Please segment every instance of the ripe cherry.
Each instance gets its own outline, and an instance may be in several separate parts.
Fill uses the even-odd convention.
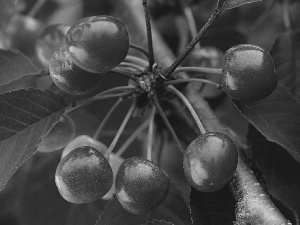
[[[68,51],[67,50],[66,45],[63,44],[54,54],[51,60],[49,67],[50,75],[54,83],[62,90],[68,93],[76,95],[85,94],[92,91],[93,89],[97,87],[101,79],[102,74],[94,74],[81,69],[74,63]]]
[[[271,94],[276,87],[278,80],[271,55],[267,51],[262,48],[258,46],[252,45],[244,45],[236,45],[225,52],[223,59],[223,63],[222,70],[223,76],[222,83],[224,89],[231,98],[240,101],[251,102],[260,100],[266,97]]]
[[[56,171],[55,178],[55,182],[58,188],[58,190],[64,199],[72,203],[78,204],[87,203],[97,200],[101,198],[108,192],[111,187],[113,183],[113,175],[112,170],[108,162],[102,154],[96,149],[92,147],[87,146],[83,146],[73,150],[62,159],[59,164]]]
[[[163,202],[167,195],[169,188],[170,182],[167,174],[161,169],[157,166],[151,162],[142,158],[134,157],[125,160],[120,167],[117,174],[115,182],[116,195],[123,208],[129,212],[135,214],[139,214],[146,213],[156,208]]]
[[[203,192],[213,192],[218,190],[224,187],[230,180],[235,172],[238,160],[238,154],[237,149],[233,141],[226,135],[221,133],[215,132],[210,132],[199,136],[188,146],[184,155],[183,162],[183,166],[186,178],[191,185],[196,189]]]
[[[46,68],[50,67],[49,66],[50,61],[55,52],[65,41],[65,36],[70,27],[69,25],[61,24],[53,24],[49,26],[42,32],[42,33],[38,40],[37,40],[35,48],[37,57],[41,64]]]
[[[72,119],[68,116],[64,115],[60,117],[60,118],[47,134],[44,136],[38,146],[37,151],[42,152],[52,152],[60,149],[67,145],[74,137],[75,135],[75,129],[76,131],[75,125]]]
[[[68,145],[66,146],[62,152],[61,158],[65,157],[65,156],[73,150],[79,147],[84,146],[88,146],[92,147],[96,149],[103,155],[104,155],[107,149],[107,146],[101,142],[97,140],[96,140],[91,137],[87,135],[82,135],[78,136],[68,143]]]
[[[107,16],[93,16],[79,20],[76,24],[71,27],[66,36],[66,43],[71,56],[75,63],[84,70],[94,73],[104,73],[121,63],[125,58],[129,49],[129,39],[127,31],[124,25],[120,21],[113,17]]]

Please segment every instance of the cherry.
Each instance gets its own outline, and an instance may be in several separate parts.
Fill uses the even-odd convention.
[[[103,155],[104,155],[107,149],[107,146],[101,142],[98,141],[87,135],[81,135],[79,136],[78,136],[68,143],[68,144],[64,149],[62,152],[61,158],[65,157],[66,155],[76,148],[83,146],[88,146],[92,147],[96,149]]]
[[[121,63],[127,55],[129,48],[129,39],[127,31],[124,25],[120,21],[113,17],[107,16],[93,16],[79,20],[76,24],[71,27],[66,36],[66,43],[71,56],[75,63],[84,70],[94,73],[104,73]]]
[[[111,167],[113,172],[113,176],[114,180],[115,180],[117,172],[121,164],[123,163],[124,159],[114,153],[110,153],[109,156],[105,155],[107,148],[107,146],[101,142],[97,140],[96,140],[91,137],[87,135],[81,135],[69,142],[69,143],[64,149],[62,152],[61,158],[65,157],[66,155],[76,148],[83,146],[89,146],[94,148],[98,150],[108,161]],[[115,193],[115,185],[114,182],[111,188],[108,193],[101,198],[103,199],[111,199]]]
[[[69,25],[61,24],[53,24],[49,26],[42,32],[42,33],[38,40],[37,40],[35,48],[37,57],[40,62],[44,67],[48,68],[49,66],[50,61],[55,52],[65,41],[65,36],[70,27]]]
[[[38,146],[37,151],[42,152],[52,152],[60,149],[67,145],[74,137],[75,135],[75,125],[72,119],[68,116],[64,115],[60,117],[60,118],[51,129],[42,139]]]
[[[60,162],[57,168],[55,175],[55,182],[58,188],[58,190],[64,199],[72,203],[78,204],[87,203],[97,200],[101,198],[108,192],[111,187],[113,183],[113,175],[112,170],[108,162],[104,156],[96,149],[92,147],[88,146],[82,146],[75,149],[65,156]]]
[[[38,20],[34,18],[17,14],[16,15],[12,17],[5,28],[3,32],[7,38],[8,43],[6,43],[7,47],[17,49],[28,55],[30,55],[34,54],[34,48],[35,44],[41,33],[44,29],[44,24]]]
[[[267,51],[262,48],[258,46],[252,45],[244,45],[235,46],[226,51],[223,58],[223,63],[222,70],[223,76],[222,83],[224,89],[231,98],[240,101],[251,102],[260,100],[270,95],[277,85],[278,80],[271,55]]]
[[[92,91],[93,89],[97,87],[101,79],[102,74],[94,74],[81,69],[73,62],[71,56],[67,50],[66,45],[63,44],[54,54],[51,60],[49,67],[50,74],[53,81],[60,89],[68,93],[76,95],[85,94]]]
[[[186,178],[191,185],[196,189],[203,192],[213,192],[218,190],[224,187],[230,180],[235,172],[238,160],[238,154],[237,149],[233,141],[226,135],[222,133],[214,132],[210,132],[199,136],[188,146],[184,155],[183,162],[183,166]]]
[[[170,182],[167,174],[161,169],[157,166],[151,162],[145,159],[137,157],[133,157],[125,160],[120,167],[117,174],[115,182],[116,195],[123,208],[129,212],[135,214],[140,214],[148,212],[156,208],[163,202],[167,195],[169,188]]]

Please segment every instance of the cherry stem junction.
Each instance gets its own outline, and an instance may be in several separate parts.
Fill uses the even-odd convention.
[[[164,74],[164,76],[168,79],[175,70],[181,63],[192,50],[197,43],[199,42],[202,37],[206,32],[210,26],[211,26],[215,19],[219,16],[222,11],[222,7],[221,9],[216,9],[211,16],[207,22],[193,39],[186,48],[173,63],[166,71]]]
[[[148,59],[149,58],[149,54],[148,51],[141,47],[137,45],[130,43],[129,42],[129,47],[138,51],[145,55]]]
[[[120,127],[117,132],[117,133],[114,138],[110,145],[105,154],[108,155],[112,152],[123,131],[124,131],[124,129],[132,115],[134,111],[135,107],[135,103],[134,101],[127,113]]]
[[[152,67],[154,63],[154,55],[152,39],[151,21],[149,8],[147,2],[147,0],[143,0],[143,4],[145,16],[146,27],[147,31],[148,48],[149,58],[148,56],[149,62],[149,71],[152,72]]]
[[[123,144],[115,153],[116,156],[121,156],[124,152],[135,139],[140,135],[142,131],[146,129],[149,125],[149,121],[151,120],[147,119],[149,120],[146,120],[131,134]]]
[[[149,123],[148,134],[147,151],[147,159],[150,161],[152,161],[152,157],[153,141],[154,125],[154,120],[156,109],[153,105],[151,113],[149,120],[150,120]]]
[[[168,90],[174,94],[181,99],[186,107],[187,107],[195,121],[202,135],[206,133],[206,131],[202,123],[194,109],[190,103],[184,95],[178,90],[174,87],[174,86],[170,85],[167,87],[167,91]]]
[[[157,110],[164,122],[166,126],[173,138],[178,147],[181,151],[183,154],[184,152],[184,150],[174,130],[166,116],[160,104],[156,94],[155,94],[153,98],[154,102],[155,105]]]
[[[122,98],[119,98],[106,114],[104,118],[97,129],[93,137],[93,139],[94,139],[98,140],[100,135],[100,133],[102,129],[114,111],[117,107],[122,101]]]
[[[216,86],[219,89],[221,89],[222,85],[216,83],[212,81],[206,79],[196,78],[186,78],[184,79],[180,79],[167,81],[162,84],[162,86],[165,86],[170,85],[183,83],[198,82],[204,83]]]
[[[193,13],[191,7],[187,5],[184,5],[183,8],[183,12],[187,21],[192,38],[193,36],[194,38],[197,34],[197,30],[198,32],[197,28]],[[195,49],[196,48],[200,49],[201,47],[200,42],[199,42],[195,45]]]

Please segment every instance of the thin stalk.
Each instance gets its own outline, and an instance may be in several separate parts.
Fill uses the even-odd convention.
[[[96,99],[100,99],[97,97],[100,97],[107,94],[110,94],[122,92],[121,94],[124,94],[125,91],[134,91],[135,89],[135,87],[127,86],[120,86],[116,87],[106,90],[102,92],[101,92],[94,97]]]
[[[164,74],[164,75],[168,79],[175,70],[181,63],[186,57],[197,43],[199,42],[202,37],[206,32],[210,26],[211,26],[215,19],[219,16],[222,11],[222,9],[216,9],[207,22],[202,28],[199,32],[193,39],[186,48],[173,63],[167,70]]]
[[[135,102],[133,102],[132,106],[131,106],[126,115],[119,129],[118,130],[116,135],[110,145],[106,153],[104,154],[109,155],[111,153],[115,146],[121,135],[124,130],[124,129],[132,115],[134,111],[135,107]]]
[[[189,30],[187,26],[186,25],[186,21],[184,17],[185,16],[177,16],[175,19],[175,23],[177,32],[179,37],[178,36],[179,41],[177,42],[179,42],[177,50],[178,53],[183,51],[189,42]]]
[[[125,59],[125,61],[128,61],[139,65],[145,67],[149,66],[148,65],[147,61],[141,58],[135,56],[129,55],[127,55]]]
[[[36,2],[30,10],[27,15],[30,17],[35,17],[39,10],[40,10],[47,0],[37,0]]]
[[[145,55],[148,59],[149,58],[149,54],[148,51],[141,47],[137,45],[131,43],[130,42],[129,47],[138,51]]]
[[[154,125],[154,119],[156,110],[154,106],[152,108],[151,114],[149,120],[150,120],[149,124],[148,133],[147,152],[147,159],[150,161],[152,161],[152,157],[153,141]]]
[[[149,58],[148,56],[149,62],[149,71],[152,72],[152,67],[154,63],[154,55],[152,39],[151,21],[149,8],[147,2],[147,0],[143,0],[144,11],[145,15],[146,26],[147,32],[148,50]]]
[[[199,82],[208,84],[216,86],[219,89],[221,89],[222,85],[216,83],[212,81],[206,79],[196,78],[188,78],[184,79],[180,79],[167,81],[162,84],[162,86],[164,86],[183,83],[195,82]]]
[[[150,119],[146,120],[137,128],[123,144],[115,153],[116,156],[121,156],[124,152],[130,145],[141,133],[141,132],[147,128],[149,124],[149,120]]]
[[[122,62],[118,65],[120,66],[132,68],[136,70],[142,70],[145,68],[141,66],[130,62]]]
[[[119,97],[124,97],[124,93],[118,93],[116,94],[111,94],[103,95],[97,98],[92,98],[87,101],[84,101],[77,103],[78,104],[74,107],[69,108],[63,113],[65,114],[69,114],[75,111],[76,111],[81,108],[86,106],[91,103],[97,100],[101,100],[110,98]]]
[[[183,8],[183,12],[187,21],[189,28],[191,36],[194,37],[196,36],[198,31],[195,20],[193,13],[190,6],[186,5],[184,5]],[[195,46],[195,48],[200,49],[201,47],[200,42],[198,42]]]
[[[199,67],[178,67],[178,69],[177,67],[172,75],[176,73],[185,72],[192,72],[203,73],[214,74],[223,75],[222,73],[222,69],[220,68],[215,68]]]
[[[283,3],[283,19],[286,30],[289,31],[292,29],[291,19],[290,15],[289,4],[289,0],[284,0]]]
[[[122,98],[119,98],[106,114],[106,115],[100,124],[95,133],[93,137],[93,139],[94,139],[98,140],[100,135],[100,133],[102,129],[111,115],[117,107],[122,101]]]
[[[157,110],[164,122],[166,126],[173,138],[178,147],[181,151],[183,153],[185,152],[175,132],[169,121],[166,116],[159,102],[156,93],[153,98],[154,102],[155,105]]]
[[[130,71],[129,69],[125,68],[122,67],[122,66],[118,66],[114,68],[110,71],[112,71],[122,75],[132,78],[133,76],[133,74],[131,74],[135,71]]]
[[[178,90],[171,85],[170,84],[167,88],[167,89],[181,99],[186,107],[187,107],[195,121],[202,135],[206,133],[206,131],[202,123],[194,109],[191,104],[183,94]]]

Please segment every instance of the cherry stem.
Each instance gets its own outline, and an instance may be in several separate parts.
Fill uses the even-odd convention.
[[[192,72],[203,73],[214,74],[223,75],[222,70],[221,68],[215,68],[199,67],[178,67],[178,69],[177,67],[172,75],[175,73],[186,72]]]
[[[124,130],[124,129],[132,115],[134,111],[135,107],[135,103],[134,101],[127,113],[119,129],[118,130],[116,135],[110,145],[105,154],[108,155],[111,153],[115,146],[121,135]]]
[[[154,102],[155,105],[157,110],[164,122],[166,126],[173,138],[178,147],[181,151],[183,153],[185,152],[175,132],[169,121],[166,116],[159,102],[156,93],[153,98]]]
[[[129,42],[129,47],[138,51],[145,55],[149,60],[149,54],[147,50],[146,50],[140,46],[130,43]]]
[[[147,149],[147,159],[150,161],[152,161],[152,157],[153,141],[154,125],[154,120],[156,109],[153,105],[151,113],[149,120],[148,136]]]
[[[124,152],[130,145],[141,133],[141,132],[147,128],[149,124],[149,120],[150,119],[146,120],[135,130],[123,144],[119,149],[115,152],[116,156],[121,156]]]
[[[135,89],[134,87],[126,86],[121,86],[113,88],[112,88],[102,92],[92,98],[87,99],[80,101],[76,102],[77,106],[71,108],[66,110],[64,114],[68,114],[77,110],[97,100],[99,100],[116,97],[121,97],[123,98],[129,96],[133,94]],[[122,93],[119,93],[117,92],[121,92]],[[129,91],[131,92],[128,92]]]
[[[170,84],[167,88],[167,90],[168,90],[174,94],[181,99],[186,107],[187,107],[195,121],[202,135],[206,133],[206,131],[202,123],[194,109],[190,102],[187,99],[182,93],[173,86],[171,85]]]
[[[100,133],[102,129],[114,111],[117,107],[122,101],[122,98],[119,98],[106,114],[106,115],[100,124],[93,137],[93,139],[94,139],[98,140],[100,135]]]
[[[118,65],[125,67],[126,67],[132,68],[136,70],[141,70],[141,72],[144,68],[143,67],[133,63],[129,62],[122,62]]]
[[[292,29],[291,19],[290,15],[289,4],[289,0],[284,0],[283,3],[283,19],[286,30],[289,31]]]
[[[187,5],[184,5],[183,8],[183,12],[187,21],[192,38],[196,36],[198,31],[195,20],[191,7]],[[195,46],[195,48],[200,49],[201,47],[200,42],[198,42]]]
[[[130,62],[135,63],[141,66],[146,67],[148,66],[147,61],[141,58],[135,56],[129,55],[127,55],[125,59],[125,61],[129,61]]]
[[[30,10],[27,15],[27,16],[31,17],[35,17],[39,10],[40,10],[47,0],[37,0],[36,2]]]
[[[131,70],[128,69],[130,68],[119,66],[116,67],[111,70],[112,71],[131,78],[133,77],[133,74],[134,70],[131,71]]]
[[[187,78],[183,79],[180,79],[168,81],[165,82],[161,85],[164,86],[176,84],[185,83],[196,82],[200,82],[216,86],[219,89],[221,89],[222,85],[216,83],[212,81],[206,79],[196,78]]]
[[[147,33],[148,46],[148,50],[149,58],[148,56],[149,62],[149,71],[152,72],[152,67],[154,63],[154,55],[152,39],[151,21],[149,8],[147,2],[147,0],[143,0],[143,4],[144,8],[145,18]]]
[[[164,76],[168,79],[175,70],[181,63],[191,51],[195,45],[199,42],[202,37],[206,32],[210,26],[211,26],[215,19],[219,16],[222,11],[222,7],[221,9],[216,9],[207,22],[193,39],[186,48],[173,63],[166,71],[164,74]]]

